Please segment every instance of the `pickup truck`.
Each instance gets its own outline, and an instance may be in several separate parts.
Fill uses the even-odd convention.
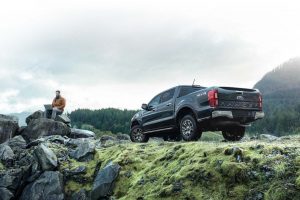
[[[225,140],[232,141],[238,141],[242,139],[245,133],[245,127],[249,126],[253,122],[264,117],[264,113],[262,109],[262,94],[256,89],[251,89],[228,87],[209,87],[181,85],[167,90],[157,95],[147,104],[142,104],[142,110],[135,114],[131,120],[131,128],[130,137],[133,142],[147,142],[151,136],[162,137],[166,140],[172,140],[179,141],[182,139],[186,141],[195,141],[201,138],[202,132],[209,131],[221,131]]]

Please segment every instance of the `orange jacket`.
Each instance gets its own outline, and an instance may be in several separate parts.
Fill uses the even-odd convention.
[[[57,98],[59,99],[54,98],[52,103],[52,107],[56,107],[61,110],[63,111],[65,107],[66,103],[66,100],[62,97]]]

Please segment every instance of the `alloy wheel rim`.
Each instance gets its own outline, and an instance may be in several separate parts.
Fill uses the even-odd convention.
[[[190,137],[191,135],[194,131],[194,126],[191,120],[187,119],[183,121],[182,124],[182,134],[187,137]]]
[[[143,140],[143,135],[142,130],[143,129],[137,128],[133,130],[133,137],[135,141],[139,141],[139,142]]]

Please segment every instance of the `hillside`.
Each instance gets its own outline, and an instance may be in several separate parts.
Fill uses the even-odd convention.
[[[300,58],[296,58],[288,61],[289,62],[284,63],[265,75],[254,87],[258,89],[262,92],[263,96],[263,108],[266,115],[264,119],[254,123],[252,127],[247,130],[255,134],[263,133],[267,133],[279,136],[291,134],[296,134],[300,133],[300,74]]]
[[[278,97],[278,94],[283,92],[282,98],[283,97],[289,98],[292,97],[300,97],[300,58],[294,58],[284,63],[265,75],[259,82],[255,84],[254,88],[258,88],[264,94],[265,98],[276,97]],[[297,101],[300,102],[299,98]]]

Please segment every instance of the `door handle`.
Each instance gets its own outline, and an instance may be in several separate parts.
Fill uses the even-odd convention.
[[[172,104],[173,103],[170,103],[166,104],[166,106],[171,106]]]

